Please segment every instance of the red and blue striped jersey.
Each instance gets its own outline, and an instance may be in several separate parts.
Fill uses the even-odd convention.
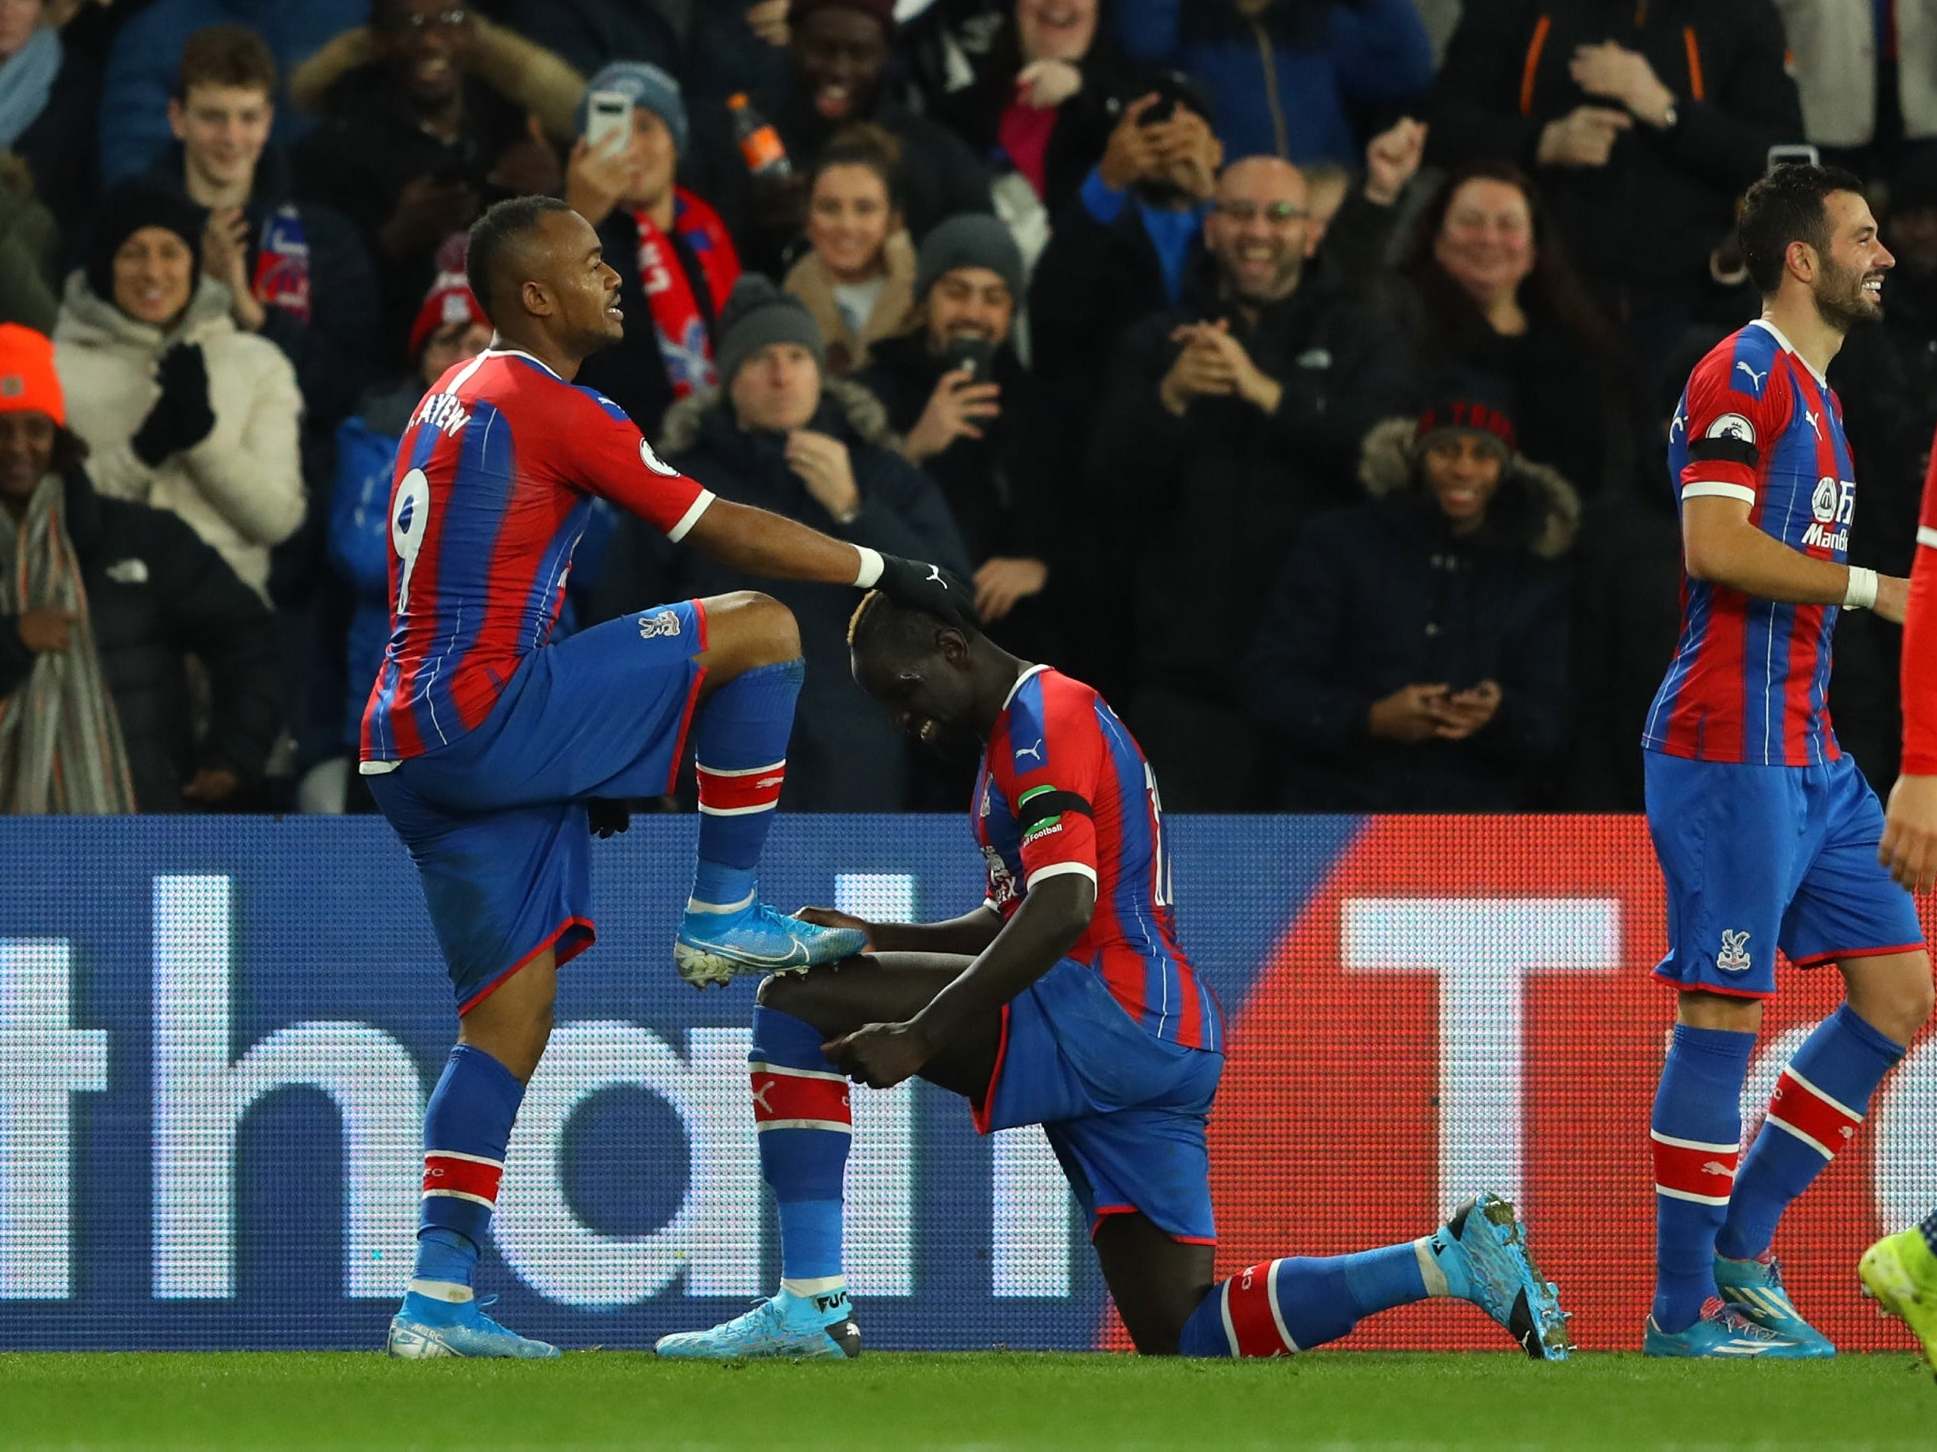
[[[1718,344],[1692,373],[1670,427],[1669,469],[1682,501],[1705,496],[1737,499],[1749,506],[1751,523],[1799,553],[1844,563],[1855,502],[1854,468],[1837,397],[1772,324],[1759,319]],[[1837,607],[1770,602],[1715,583],[1684,578],[1678,646],[1647,718],[1642,744],[1648,749],[1704,761],[1789,766],[1820,764],[1841,757],[1829,718],[1827,696]]]
[[[1222,1051],[1224,1038],[1216,998],[1193,970],[1177,941],[1160,800],[1154,776],[1131,734],[1096,690],[1044,666],[1034,666],[1019,678],[994,726],[977,780],[970,824],[987,865],[988,906],[1009,919],[1033,884],[1057,874],[1080,873],[1095,883],[1097,895],[1091,923],[1068,955],[1099,973],[1117,1003],[1149,1034],[1187,1047]]]
[[[489,350],[447,372],[419,403],[398,447],[389,510],[391,635],[363,717],[360,753],[366,771],[409,758],[463,735],[484,720],[525,656],[547,644],[559,614],[573,555],[596,495],[639,515],[679,540],[693,526],[714,495],[660,461],[624,411],[594,391],[569,384],[536,358],[518,351]]]

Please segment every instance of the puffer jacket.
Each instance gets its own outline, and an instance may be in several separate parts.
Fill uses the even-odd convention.
[[[273,343],[238,330],[230,317],[231,296],[224,285],[203,277],[182,319],[168,331],[134,320],[94,292],[81,272],[69,276],[55,333],[56,359],[72,430],[90,446],[90,473],[103,494],[174,512],[223,557],[242,580],[266,598],[270,547],[290,537],[304,519],[305,502],[298,441],[303,404],[292,365]],[[204,354],[215,426],[201,442],[152,469],[135,454],[130,443],[160,393],[154,371],[161,355],[178,341],[200,345]]]
[[[1248,665],[1252,710],[1281,737],[1285,776],[1281,805],[1301,810],[1462,812],[1527,809],[1540,803],[1540,788],[1566,740],[1567,570],[1560,562],[1572,549],[1582,511],[1575,489],[1555,471],[1517,456],[1511,461],[1480,532],[1457,538],[1414,478],[1411,419],[1391,419],[1366,435],[1359,469],[1369,500],[1316,518],[1301,535],[1264,609]],[[1490,723],[1465,741],[1404,744],[1373,738],[1367,728],[1371,705],[1405,685],[1443,682],[1457,692],[1491,679],[1502,687],[1501,707]]]
[[[807,668],[788,757],[790,766],[784,803],[789,809],[815,811],[896,811],[908,808],[912,789],[910,745],[882,708],[866,697],[851,679],[844,630],[859,598],[853,587],[753,578],[716,563],[689,547],[674,547],[642,520],[626,519],[608,562],[597,614],[613,617],[655,602],[759,588],[788,606],[798,620]],[[664,460],[726,499],[783,514],[845,541],[969,573],[965,552],[938,486],[892,450],[886,414],[878,400],[856,384],[830,379],[811,427],[846,444],[862,503],[859,515],[842,526],[816,501],[785,459],[783,434],[741,429],[729,404],[716,392],[696,393],[669,411],[656,446]]]

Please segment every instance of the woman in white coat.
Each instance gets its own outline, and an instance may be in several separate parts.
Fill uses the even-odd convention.
[[[69,427],[90,446],[89,472],[100,492],[175,512],[266,600],[270,549],[296,532],[306,510],[298,447],[302,400],[293,369],[275,345],[235,327],[228,288],[200,273],[202,217],[192,203],[139,184],[116,190],[99,207],[100,227],[86,267],[69,276],[55,332],[56,365],[68,404]]]

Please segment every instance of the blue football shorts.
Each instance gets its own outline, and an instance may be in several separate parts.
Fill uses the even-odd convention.
[[[1667,886],[1669,951],[1653,971],[1675,985],[1747,999],[1773,996],[1777,948],[1799,967],[1919,949],[1925,940],[1913,900],[1877,862],[1884,817],[1877,798],[1848,755],[1822,766],[1791,767],[1705,762],[1644,751],[1646,817]]]
[[[1216,1235],[1210,1195],[1206,1124],[1224,1063],[1222,1054],[1160,1040],[1139,1027],[1117,1003],[1098,974],[1080,962],[1065,958],[1005,1007],[1001,1045],[989,1088],[972,1110],[980,1132],[1040,1123],[1095,1233],[1105,1215],[1140,1212],[1174,1240],[1214,1245]]]
[[[586,798],[647,798],[672,791],[705,671],[695,660],[706,648],[706,620],[698,600],[630,613],[527,655],[486,719],[475,730],[365,780],[416,864],[461,1015],[546,949],[554,949],[561,967],[596,938],[590,905]]]

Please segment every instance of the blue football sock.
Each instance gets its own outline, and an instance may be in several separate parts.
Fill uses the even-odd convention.
[[[783,1290],[802,1297],[830,1297],[845,1290],[842,1254],[844,1177],[852,1136],[848,1082],[820,1050],[825,1035],[799,1018],[756,1005],[749,1065],[762,1174],[776,1198],[781,1242]]]
[[[471,1301],[474,1270],[497,1198],[506,1146],[525,1086],[488,1052],[461,1043],[453,1049],[427,1107],[425,1122],[425,1165],[416,1263],[406,1307],[419,1316],[449,1315],[453,1307]]]
[[[1251,1267],[1210,1289],[1179,1334],[1179,1354],[1198,1356],[1270,1356],[1311,1349],[1347,1335],[1362,1318],[1390,1308],[1428,1299],[1419,1242],[1407,1242],[1378,1249],[1327,1258],[1286,1258]]]
[[[1722,1225],[1738,1159],[1741,1128],[1739,1098],[1755,1042],[1755,1034],[1676,1025],[1650,1118],[1657,1214],[1656,1283],[1652,1312],[1657,1325],[1668,1334],[1684,1330],[1698,1318],[1703,1302],[1716,1295],[1713,1262],[1716,1235]]]
[[[786,754],[805,668],[802,658],[750,669],[715,690],[701,706],[695,727],[695,762],[700,814],[698,860],[689,910],[736,910],[751,901],[756,891],[756,869],[784,783]]]
[[[1780,1216],[1854,1135],[1877,1085],[1906,1049],[1878,1031],[1845,1004],[1810,1033],[1780,1077],[1764,1123],[1742,1163],[1716,1246],[1718,1253],[1737,1260],[1758,1256],[1769,1249]]]

